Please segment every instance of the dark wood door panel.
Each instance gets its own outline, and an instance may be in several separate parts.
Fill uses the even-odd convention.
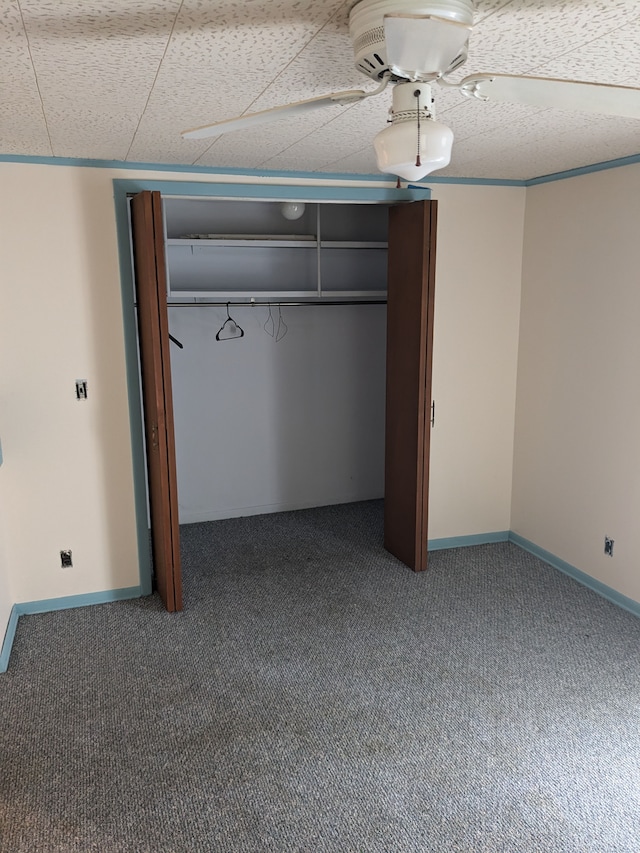
[[[389,211],[386,410],[384,546],[395,556],[415,571],[427,569],[427,540],[431,386],[435,281],[435,246],[437,203],[428,201],[394,206]]]
[[[168,611],[182,610],[182,596],[175,446],[166,290],[166,272],[162,202],[160,193],[144,191],[132,198],[132,225],[142,383],[154,571],[157,588]]]

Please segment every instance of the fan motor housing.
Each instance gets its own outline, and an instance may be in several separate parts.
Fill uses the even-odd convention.
[[[384,73],[389,72],[386,51],[384,29],[384,16],[389,14],[428,15],[469,25],[473,24],[473,0],[432,0],[428,3],[423,0],[360,0],[351,9],[349,20],[349,29],[355,57],[356,68],[367,76],[378,81]],[[464,63],[467,57],[466,46],[443,72],[448,73]],[[396,77],[392,75],[392,79],[401,79]]]

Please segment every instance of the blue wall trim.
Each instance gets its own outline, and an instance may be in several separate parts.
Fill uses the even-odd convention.
[[[131,440],[135,514],[136,520],[139,578],[142,596],[150,594],[152,589],[151,552],[147,510],[146,465],[143,434],[144,430],[141,400],[141,390],[138,364],[137,321],[135,309],[135,295],[127,197],[127,186],[129,182],[124,181],[114,188],[114,195],[116,214],[116,226],[122,299],[125,352],[125,364]]]
[[[428,550],[432,551],[445,549],[488,544],[508,541],[510,535],[509,531],[499,531],[480,534],[433,539],[428,540]]]
[[[142,595],[141,586],[131,587],[49,599],[15,604],[12,609],[0,655],[0,673],[6,672],[19,618],[22,615],[43,613],[47,612],[80,607],[136,598]]]
[[[528,187],[551,182],[563,180],[600,171],[617,168],[629,165],[640,163],[640,154],[626,157],[594,164],[574,169],[542,176],[525,181],[524,185]]]
[[[517,546],[539,558],[553,567],[567,575],[611,602],[640,618],[640,603],[627,597],[533,543],[514,532],[509,532],[509,541]]]
[[[19,603],[15,605],[18,615],[36,614],[58,610],[68,609],[141,597],[141,586],[130,587],[62,597]]]
[[[18,614],[16,605],[14,605],[11,611],[2,646],[0,650],[0,673],[6,672],[8,667],[9,659],[15,635],[19,614]]]
[[[403,189],[382,185],[371,187],[316,185],[228,183],[189,181],[172,181],[136,179],[113,179],[116,198],[137,193],[145,190],[158,191],[165,196],[178,196],[220,198],[266,199],[285,200],[289,199],[327,201],[400,202],[404,201],[427,200],[431,197],[430,187],[415,187]]]
[[[278,178],[338,180],[367,181],[374,181],[382,184],[395,185],[395,180],[391,176],[382,174],[342,173],[291,171],[274,171],[266,169],[251,169],[224,167],[215,167],[181,164],[155,163],[82,158],[50,157],[45,156],[13,155],[0,155],[0,162],[8,162],[41,165],[47,165],[128,170],[180,172],[207,175],[220,175],[243,176],[262,178]]]
[[[0,155],[0,163],[5,162],[38,165],[46,165],[145,171],[188,173],[199,175],[225,175],[238,177],[309,179],[373,182],[395,189],[395,181],[388,175],[382,174],[342,173],[291,171],[273,171],[269,170],[214,167],[178,164],[134,162],[79,158],[71,158],[19,155]],[[522,180],[479,178],[462,178],[429,177],[429,183],[438,183],[489,186],[526,186],[526,181]],[[427,186],[413,184],[412,188],[427,190]]]
[[[430,176],[424,180],[431,184],[449,184],[458,185],[481,186],[524,187],[528,185],[526,180],[487,178],[455,177]]]
[[[129,170],[237,176],[274,179],[279,178],[332,180],[373,182],[391,187],[392,183],[389,176],[382,174],[340,173],[292,171],[273,171],[265,169],[248,169],[200,166],[196,165],[138,162],[96,159],[4,154],[0,156],[0,162],[29,164]],[[640,163],[640,153],[561,172],[520,180],[513,179],[431,176],[425,180],[430,184],[450,184],[454,185],[527,187],[549,182],[562,180],[594,172]],[[426,189],[428,187],[414,184],[412,188]]]

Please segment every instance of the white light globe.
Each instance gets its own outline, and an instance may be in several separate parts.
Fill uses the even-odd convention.
[[[288,220],[295,220],[299,219],[303,216],[305,209],[305,204],[302,202],[296,202],[290,201],[281,203],[281,212],[284,218]]]

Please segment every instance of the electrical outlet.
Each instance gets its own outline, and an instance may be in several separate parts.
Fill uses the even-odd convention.
[[[75,387],[76,385],[76,400],[87,400],[87,380],[76,380]]]
[[[67,568],[72,567],[72,550],[60,550],[61,564],[61,568]]]
[[[613,555],[614,540],[606,536],[605,535],[604,550],[604,554],[612,557]]]

